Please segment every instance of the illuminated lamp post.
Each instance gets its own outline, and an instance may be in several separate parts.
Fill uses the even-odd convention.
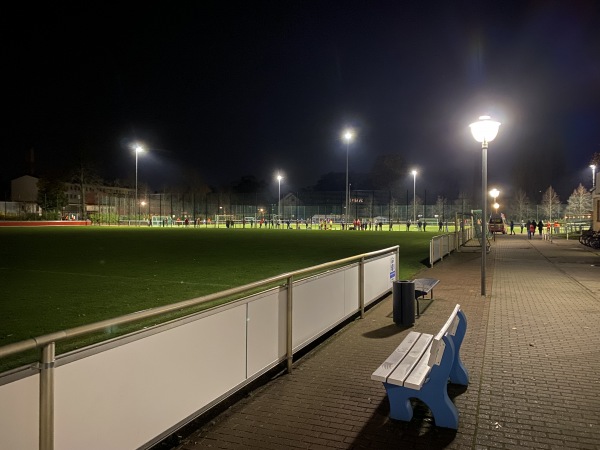
[[[144,148],[140,145],[136,145],[134,149],[135,153],[135,197],[136,213],[137,211],[136,217],[137,223],[139,226],[139,215],[138,192],[138,154],[144,152]]]
[[[417,224],[416,223],[416,178],[417,172],[416,170],[412,170],[413,178],[413,225]]]
[[[596,171],[596,166],[597,165],[593,164],[589,166],[592,170],[592,189],[594,189],[596,184],[596,177],[595,179]]]
[[[485,230],[485,224],[487,213],[487,155],[488,143],[494,140],[498,133],[500,123],[492,120],[489,116],[480,116],[478,121],[469,125],[474,139],[482,144],[482,213],[481,236],[482,240],[481,261],[481,295],[486,296],[486,258],[487,246]]]
[[[345,217],[346,229],[349,229],[349,218],[348,220],[349,211],[349,163],[348,165],[349,159],[349,145],[355,135],[351,129],[348,129],[344,132],[343,137],[346,142],[347,157],[346,158],[346,170],[345,193]]]
[[[281,181],[283,178],[284,177],[279,174],[277,175],[278,185],[278,224],[280,219],[281,221]]]

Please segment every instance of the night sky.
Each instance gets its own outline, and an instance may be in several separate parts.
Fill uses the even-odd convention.
[[[279,170],[285,177],[281,191],[310,187],[328,172],[345,173],[346,147],[340,136],[345,127],[352,126],[358,138],[349,146],[350,175],[370,172],[378,156],[400,155],[407,169],[418,168],[417,189],[455,199],[459,191],[480,189],[481,146],[472,139],[467,125],[486,113],[503,124],[489,151],[489,181],[508,195],[520,186],[532,197],[552,184],[564,201],[579,183],[591,187],[590,156],[600,149],[600,1],[411,2],[407,1],[199,1],[193,2],[121,3],[106,5],[95,2],[15,6],[5,10],[2,31],[4,123],[1,135],[2,156],[1,182],[32,172],[39,177],[59,174],[81,163],[91,164],[104,179],[133,184],[136,160],[130,146],[139,141],[149,151],[139,158],[139,180],[156,191],[197,179],[218,188],[250,174],[275,186],[274,175]],[[412,189],[412,174],[398,182]],[[35,162],[29,162],[32,148]]]

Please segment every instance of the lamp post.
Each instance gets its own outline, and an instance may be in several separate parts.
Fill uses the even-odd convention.
[[[416,170],[412,170],[413,178],[413,226],[416,222],[416,178],[417,172]]]
[[[589,166],[592,170],[592,189],[594,189],[596,184],[595,178],[596,172],[596,166],[597,165],[593,164]]]
[[[352,130],[348,129],[344,132],[343,137],[346,142],[347,157],[346,158],[346,170],[345,193],[345,221],[348,225],[349,203],[349,170],[348,172],[349,164],[348,165],[349,157],[349,145],[353,138],[354,134]],[[348,229],[348,226],[345,228]]]
[[[144,151],[143,147],[140,146],[142,145],[136,145],[134,150],[135,152],[135,195],[136,215],[136,219],[138,226],[139,224],[139,215],[138,192],[138,154]]]
[[[279,174],[277,175],[278,185],[278,224],[281,219],[281,198],[280,200],[281,192],[281,181],[283,178],[284,177]]]
[[[488,143],[494,140],[497,135],[499,129],[500,123],[492,120],[489,116],[480,116],[478,121],[469,125],[474,139],[482,144],[482,212],[481,235],[482,239],[481,262],[481,295],[486,296],[486,260],[487,244],[485,231],[487,211],[487,155]]]

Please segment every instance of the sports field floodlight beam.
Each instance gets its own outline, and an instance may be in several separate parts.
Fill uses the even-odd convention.
[[[480,116],[478,121],[470,124],[469,126],[474,139],[482,144],[482,202],[481,235],[481,295],[486,296],[486,263],[487,241],[486,235],[487,233],[487,155],[488,143],[494,140],[498,133],[500,123],[492,120],[489,116]]]

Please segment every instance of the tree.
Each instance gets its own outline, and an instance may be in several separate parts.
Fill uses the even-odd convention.
[[[312,190],[317,191],[341,191],[345,192],[345,173],[330,172],[321,176]]]
[[[560,210],[560,201],[559,197],[552,187],[553,186],[549,186],[549,188],[544,192],[542,200],[543,211],[544,211],[546,215],[546,219],[551,221],[554,218],[558,217]]]
[[[268,186],[266,182],[262,180],[257,180],[255,176],[250,175],[248,176],[242,176],[241,179],[232,185],[234,192],[239,193],[255,193],[264,191]]]
[[[434,209],[434,214],[438,215],[441,218],[445,215],[446,211],[447,201],[446,197],[438,196],[437,199]]]
[[[407,172],[406,165],[401,155],[397,154],[386,154],[377,156],[371,171],[371,177],[374,188],[381,190],[391,191],[396,199],[400,194],[399,190],[400,184],[406,176]]]
[[[526,217],[528,216],[529,212],[529,206],[530,202],[528,197],[523,189],[518,189],[513,198],[513,213],[517,216],[519,221],[523,222]]]
[[[68,203],[66,188],[63,182],[56,180],[43,178],[38,180],[38,202],[44,213],[50,210],[55,210],[58,218],[60,217],[59,213]]]
[[[87,214],[86,201],[86,187],[90,186],[103,184],[102,179],[97,174],[95,170],[87,163],[81,162],[79,166],[72,171],[70,179],[72,183],[77,184],[80,190],[80,199],[81,219],[85,219]]]
[[[458,210],[462,213],[466,213],[472,209],[472,195],[467,192],[461,190],[458,195],[458,198],[454,202],[454,203]]]
[[[567,213],[570,216],[575,216],[580,218],[585,215],[589,215],[592,209],[592,197],[590,192],[580,183],[578,187],[572,193],[568,200]]]
[[[423,205],[423,201],[421,200],[419,196],[415,196],[415,200],[414,204],[412,199],[410,202],[410,205],[408,211],[408,217],[411,221],[415,217],[419,215],[419,213],[423,211],[422,210],[421,206]],[[415,203],[416,205],[416,215],[415,212]]]

